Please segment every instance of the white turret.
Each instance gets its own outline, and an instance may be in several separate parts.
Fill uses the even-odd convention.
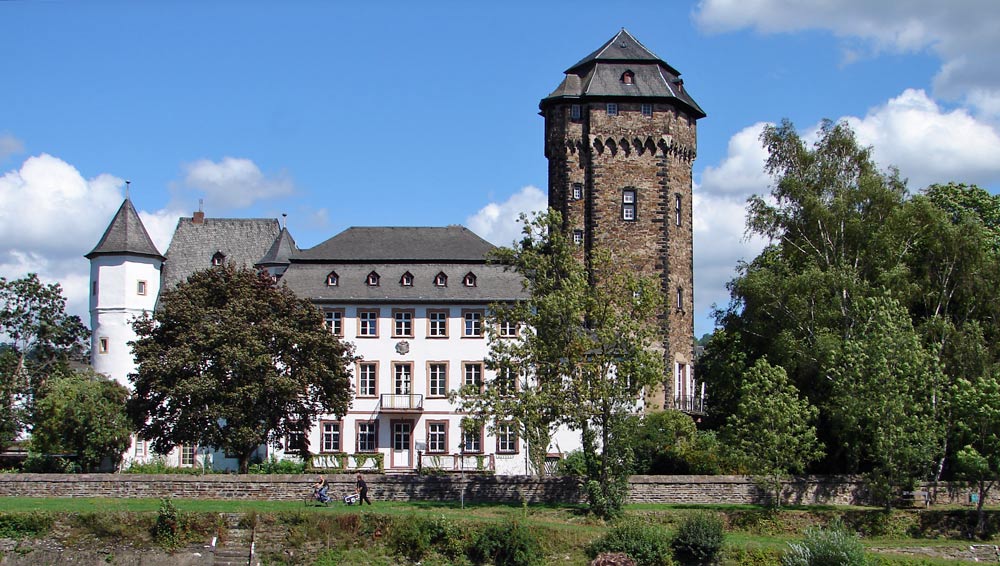
[[[128,374],[135,371],[135,361],[128,343],[136,337],[131,325],[135,318],[153,310],[160,290],[161,270],[164,258],[153,243],[128,197],[126,198],[97,245],[86,257],[91,261],[90,309],[92,336],[91,364],[96,371],[128,386]]]

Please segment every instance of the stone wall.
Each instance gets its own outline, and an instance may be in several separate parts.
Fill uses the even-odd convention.
[[[0,474],[0,496],[41,497],[192,498],[207,499],[299,500],[309,497],[315,477],[302,475],[212,475],[66,474]],[[464,495],[465,502],[528,503],[581,503],[584,495],[576,478],[549,478],[541,479],[519,476],[456,476],[378,475],[365,475],[370,489],[370,497],[377,501],[457,501]],[[630,480],[630,503],[712,504],[745,504],[766,502],[767,495],[749,478],[744,476],[632,476]],[[800,477],[785,484],[783,498],[785,504],[863,505],[867,503],[864,485],[854,477]],[[927,490],[935,494],[936,503],[969,503],[969,489],[960,483]],[[354,491],[354,475],[334,475],[329,477],[331,497],[337,498]],[[993,494],[989,503],[1000,503],[1000,496]]]

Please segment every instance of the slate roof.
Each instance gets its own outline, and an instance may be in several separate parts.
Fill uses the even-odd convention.
[[[180,218],[166,255],[162,271],[162,288],[169,289],[196,271],[211,267],[214,254],[222,253],[226,262],[233,262],[238,266],[256,266],[276,242],[281,231],[280,223],[274,219],[240,219],[206,218],[200,223],[194,223],[192,218]]]
[[[270,248],[260,260],[255,264],[262,267],[286,265],[290,263],[290,257],[299,251],[290,233],[286,228],[282,228],[279,235]]]
[[[157,250],[130,200],[126,198],[113,218],[101,239],[93,250],[84,256],[89,260],[102,255],[132,255],[150,257],[163,260],[164,256]]]
[[[623,98],[640,99],[669,99],[685,107],[699,118],[706,115],[684,88],[678,71],[650,51],[624,29],[598,49],[565,71],[566,76],[560,85],[547,97],[541,101],[540,108],[544,110],[550,104],[568,99],[590,98],[611,99]],[[626,84],[620,79],[626,70],[634,72],[633,84]]]
[[[300,263],[294,260],[280,280],[300,297],[306,297],[318,304],[340,304],[363,303],[381,304],[450,303],[478,303],[485,304],[527,298],[520,275],[513,271],[505,271],[502,266],[482,263],[390,263],[366,262],[333,264],[327,263]],[[366,279],[373,270],[380,275],[379,286],[369,286]],[[439,287],[434,285],[435,277],[442,272],[447,275],[447,286]],[[471,272],[476,276],[476,287],[464,286],[464,277]],[[408,272],[414,277],[412,286],[401,285],[402,276]],[[327,286],[327,276],[334,271],[338,279],[338,286]]]
[[[484,262],[486,255],[494,246],[463,226],[442,227],[351,227],[316,246],[294,256],[294,262],[393,262],[397,261],[418,263],[451,262]]]

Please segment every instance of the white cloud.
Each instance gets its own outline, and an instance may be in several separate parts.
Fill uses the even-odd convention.
[[[522,225],[518,222],[519,214],[543,211],[547,208],[547,198],[546,193],[534,186],[529,185],[524,187],[505,201],[501,203],[489,203],[467,219],[465,224],[476,234],[496,245],[508,246],[520,237]]]
[[[12,135],[8,133],[0,133],[0,164],[9,157],[24,151],[23,143]]]
[[[764,164],[767,158],[767,153],[760,140],[760,136],[766,123],[759,122],[738,132],[730,138],[727,148],[727,155],[718,166],[707,166],[702,175],[700,188],[706,193],[730,196],[742,201],[749,196],[766,190],[770,179],[764,172]]]
[[[205,159],[182,165],[185,172],[183,182],[186,187],[204,192],[207,206],[214,210],[222,210],[248,207],[261,200],[289,195],[295,190],[292,181],[283,173],[273,176],[265,176],[258,166],[250,159],[242,158],[224,157],[221,161],[215,162]]]
[[[723,32],[749,28],[765,33],[793,32],[811,29],[827,30],[844,39],[849,61],[866,48],[872,51],[912,52],[930,50],[940,57],[943,63],[934,80],[936,94],[951,99],[960,99],[993,116],[1000,116],[1000,70],[994,62],[994,55],[1000,48],[1000,4],[993,0],[953,0],[949,2],[934,0],[909,0],[905,2],[858,0],[841,0],[837,2],[803,2],[799,0],[701,0],[695,12],[695,21],[706,31]],[[850,41],[864,42],[861,50]]]

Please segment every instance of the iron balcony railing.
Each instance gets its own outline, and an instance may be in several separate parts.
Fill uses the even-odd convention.
[[[706,414],[704,399],[700,396],[678,396],[673,399],[673,408],[686,413],[702,415]]]
[[[380,394],[380,406],[383,411],[423,411],[423,394]]]

